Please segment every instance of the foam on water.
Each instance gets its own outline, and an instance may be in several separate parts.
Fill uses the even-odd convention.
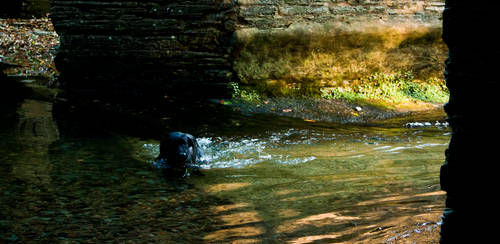
[[[307,131],[299,131],[291,129],[288,131],[273,133],[266,137],[262,138],[231,138],[213,137],[215,138],[202,137],[196,139],[203,153],[201,160],[202,162],[200,166],[205,169],[216,168],[240,168],[264,162],[268,162],[280,164],[297,164],[304,163],[317,159],[313,156],[304,156],[306,157],[295,156],[284,153],[287,150],[279,150],[280,147],[288,145],[310,145],[321,139],[320,135],[312,136],[306,136]],[[159,154],[159,144],[148,143],[143,145],[143,150],[142,154],[143,158],[149,158],[150,163],[153,163],[154,157]],[[144,155],[150,155],[145,157]]]
[[[366,133],[354,131],[336,133],[301,129],[288,129],[258,135],[254,137],[250,135],[245,137],[199,137],[197,141],[203,153],[200,166],[205,169],[218,168],[242,168],[261,163],[267,163],[289,165],[301,164],[324,158],[328,153],[348,150],[351,159],[357,159],[364,158],[366,153],[374,154],[399,154],[408,150],[417,150],[430,147],[445,146],[445,144],[420,141],[419,133],[424,132],[409,130],[405,133],[393,134],[382,132],[376,132]],[[143,144],[143,154],[152,162],[159,153],[159,144]]]

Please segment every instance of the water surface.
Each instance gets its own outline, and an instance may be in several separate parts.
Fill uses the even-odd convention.
[[[232,115],[218,119],[190,131],[190,125],[177,121],[170,127],[195,134],[205,152],[204,175],[180,179],[167,178],[151,164],[158,151],[158,141],[105,129],[91,132],[77,121],[61,130],[61,125],[66,122],[53,119],[51,103],[26,99],[19,109],[19,118],[9,126],[4,126],[0,132],[0,205],[0,240],[27,242],[113,242],[232,243],[329,243],[333,242],[370,243],[426,241],[437,242],[440,216],[443,210],[444,193],[439,190],[439,170],[449,138],[448,126],[436,124],[434,119],[419,118],[420,124],[393,123],[389,125],[360,126],[305,122],[300,120],[273,117]]]

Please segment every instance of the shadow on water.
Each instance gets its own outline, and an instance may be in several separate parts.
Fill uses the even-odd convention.
[[[211,227],[211,218],[206,206],[212,205],[217,200],[196,190],[191,183],[183,179],[167,179],[149,164],[135,159],[131,155],[133,151],[128,137],[117,134],[103,123],[110,118],[96,112],[76,115],[69,111],[57,118],[67,120],[55,120],[52,113],[63,111],[55,109],[53,103],[39,100],[25,99],[17,109],[18,118],[8,117],[14,125],[0,131],[0,161],[2,162],[0,176],[0,210],[0,241],[39,242],[59,242],[63,241],[78,242],[132,241],[137,242],[199,242],[203,236],[199,235]]]
[[[394,127],[370,127],[315,123],[280,117],[243,115],[222,109],[216,104],[193,105],[174,103],[161,109],[137,110],[130,111],[102,101],[92,101],[84,106],[68,103],[56,103],[25,99],[17,110],[14,126],[0,132],[0,191],[0,240],[26,242],[109,242],[242,243],[262,242],[271,243],[365,242],[372,243],[423,240],[438,241],[439,216],[443,209],[443,194],[439,189],[439,169],[448,138],[447,128],[407,128],[400,124]],[[182,179],[167,179],[150,162],[156,155],[161,131],[178,130],[195,134],[206,153],[205,176]]]

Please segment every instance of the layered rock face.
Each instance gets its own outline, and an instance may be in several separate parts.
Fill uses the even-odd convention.
[[[224,91],[226,82],[237,81],[254,84],[275,80],[283,80],[287,82],[318,81],[322,85],[331,86],[375,72],[389,72],[413,69],[417,75],[423,77],[442,74],[442,63],[446,49],[440,38],[440,17],[444,5],[443,1],[413,0],[278,0],[215,0],[169,1],[165,0],[129,1],[52,0],[52,17],[56,30],[61,37],[61,44],[56,61],[64,85],[75,90],[101,90],[134,93],[141,90],[161,91],[165,93],[200,90],[204,92]]]
[[[286,27],[298,22],[314,22],[318,23],[333,22],[363,22],[377,20],[383,21],[404,22],[408,20],[424,22],[435,22],[440,16],[443,10],[444,5],[444,1],[436,0],[239,0],[240,9],[240,16],[244,18],[247,26],[257,27],[262,29]]]
[[[336,86],[378,72],[390,73],[412,71],[418,79],[426,79],[432,77],[442,77],[444,59],[446,55],[446,48],[441,39],[441,16],[445,1],[401,0],[239,0],[239,13],[240,19],[237,32],[239,52],[235,56],[235,71],[241,81],[249,83],[258,83],[264,80],[284,80],[288,82],[304,82],[313,81],[325,86]]]
[[[60,80],[67,89],[82,92],[96,92],[103,91],[121,96],[142,96],[144,91],[152,92],[156,95],[168,95],[158,93],[177,92],[199,89],[203,90],[206,86],[217,87],[225,81],[231,79],[230,45],[231,37],[235,27],[236,11],[234,4],[221,1],[200,0],[194,1],[90,1],[82,0],[76,1],[54,0],[52,4],[52,19],[56,30],[61,37],[60,46],[56,60],[57,67],[61,74]]]

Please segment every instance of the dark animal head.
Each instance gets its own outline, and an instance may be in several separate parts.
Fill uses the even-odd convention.
[[[177,132],[170,132],[167,136],[163,138],[160,144],[160,154],[157,158],[157,160],[165,160],[170,166],[175,167],[184,167],[188,164],[192,163],[194,159],[195,161],[196,145],[195,138],[191,135],[185,133]]]

